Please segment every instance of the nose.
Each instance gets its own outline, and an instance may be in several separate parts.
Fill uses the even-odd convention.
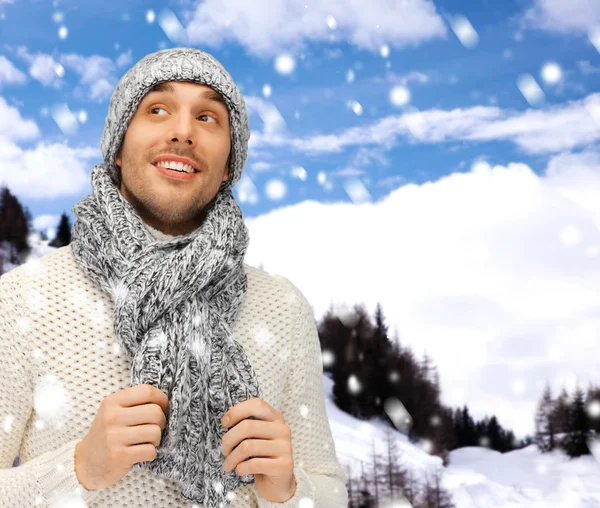
[[[168,138],[170,139],[170,143],[186,143],[190,146],[194,146],[195,144],[192,122],[188,116],[184,115],[179,115],[174,117],[173,121],[169,128]]]

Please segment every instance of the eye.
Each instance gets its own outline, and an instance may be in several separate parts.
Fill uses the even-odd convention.
[[[215,123],[217,123],[217,119],[211,115],[205,114],[198,116],[198,118],[204,117],[211,118]],[[162,110],[166,112],[166,111],[164,108],[160,107],[154,107],[150,109],[152,115],[155,110]]]
[[[213,119],[216,123],[217,122],[216,118],[213,117],[213,116],[206,114],[202,114],[204,115],[201,115],[197,118],[205,117]]]
[[[162,110],[165,111],[167,110],[164,110],[164,108],[158,107],[153,107],[153,109],[152,107],[150,111],[151,113],[155,110],[163,109]]]

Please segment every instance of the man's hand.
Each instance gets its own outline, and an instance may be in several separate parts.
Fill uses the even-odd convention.
[[[153,461],[156,457],[156,448],[160,443],[162,431],[166,426],[166,416],[168,412],[168,396],[160,390],[150,385],[140,384],[114,393],[103,399],[95,418],[86,436],[75,447],[75,474],[80,484],[88,490],[99,490],[113,485],[122,479],[133,465],[142,461]]]
[[[222,442],[223,452],[226,458],[223,467],[224,471],[234,470],[239,476],[254,474],[255,486],[260,496],[267,501],[283,503],[295,495],[296,483],[293,471],[294,467],[291,437],[291,430],[284,420],[282,413],[273,408],[262,399],[252,398],[236,405],[226,412],[222,421],[223,427],[231,429],[224,435]],[[253,415],[257,420],[246,419]]]

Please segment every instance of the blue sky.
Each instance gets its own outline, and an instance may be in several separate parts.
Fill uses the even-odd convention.
[[[265,123],[259,112],[264,102],[280,113],[286,138],[308,138],[330,134],[339,135],[354,127],[370,128],[379,120],[401,115],[414,107],[421,111],[498,107],[508,116],[531,110],[544,110],[589,96],[600,84],[600,57],[584,28],[567,35],[557,30],[540,29],[547,14],[540,10],[528,20],[535,5],[530,2],[407,2],[407,10],[393,13],[399,19],[411,11],[422,27],[407,22],[386,22],[387,2],[375,2],[368,20],[361,19],[362,7],[352,13],[332,6],[328,11],[342,13],[331,29],[326,6],[305,5],[308,26],[269,31],[270,20],[284,26],[293,24],[294,8],[284,3],[280,19],[269,19],[269,9],[247,20],[258,34],[248,35],[217,26],[215,35],[203,36],[202,23],[224,24],[226,10],[213,13],[211,4],[174,3],[167,9],[187,27],[187,40],[164,32],[159,21],[165,2],[59,2],[23,1],[1,2],[0,50],[13,68],[27,76],[18,81],[1,80],[0,92],[10,106],[16,106],[21,117],[36,122],[41,134],[18,145],[28,150],[40,142],[65,143],[72,147],[98,148],[111,90],[125,71],[145,54],[167,47],[192,44],[211,53],[227,67],[246,97],[252,98],[250,121],[252,133],[264,131]],[[492,163],[503,164],[516,159],[530,164],[535,171],[543,171],[549,151],[519,146],[514,135],[491,137],[479,142],[451,138],[442,142],[416,142],[409,134],[395,133],[388,142],[352,142],[338,152],[331,153],[323,147],[310,152],[287,145],[279,147],[267,143],[250,155],[246,166],[259,198],[243,207],[246,216],[255,216],[276,207],[308,198],[324,201],[350,199],[342,181],[359,178],[375,201],[402,182],[422,183],[456,171],[468,171],[472,160],[483,155]],[[44,214],[59,215],[90,190],[88,186],[79,192],[29,195],[25,188],[20,194],[35,216]],[[86,111],[87,121],[70,134],[62,131],[47,110],[64,103],[73,112]],[[532,106],[517,87],[517,78],[526,73],[533,75],[545,94],[543,103]],[[478,35],[477,45],[464,46],[453,30],[453,18],[465,15]],[[543,65],[555,63],[562,70],[563,80],[551,84],[542,78]],[[404,86],[410,93],[409,102],[394,104],[389,97],[394,86]],[[294,57],[295,69],[290,73],[277,72],[276,59],[281,55]],[[286,186],[285,197],[275,190],[265,195],[265,188],[274,177]],[[320,184],[314,176],[322,171],[329,176],[332,186]],[[244,19],[244,9],[231,7],[230,19]],[[305,169],[308,177],[302,181],[293,170],[299,166]],[[48,66],[62,65],[65,73],[60,77]],[[186,19],[195,16],[199,21],[195,29]],[[351,106],[355,100],[363,109],[359,115]],[[83,168],[100,161],[98,153]],[[265,98],[263,86],[270,85],[271,95]],[[60,27],[67,27],[66,38],[59,37]],[[35,63],[38,69],[36,80],[30,70]],[[148,23],[148,11],[154,12],[154,22]],[[355,72],[351,83],[347,72]],[[10,183],[11,175],[2,176]]]
[[[101,161],[99,145],[110,96],[119,78],[144,55],[165,48],[191,45],[213,54],[230,72],[246,99],[252,134],[244,176],[233,190],[252,232],[247,262],[261,264],[295,282],[320,314],[337,298],[374,307],[379,300],[394,318],[392,325],[420,353],[427,349],[441,369],[442,381],[453,384],[446,402],[474,404],[476,412],[494,411],[518,432],[529,430],[531,411],[546,378],[556,386],[592,379],[597,369],[582,355],[570,358],[565,350],[578,342],[566,330],[579,330],[579,346],[588,348],[599,329],[597,296],[600,212],[600,7],[597,0],[443,1],[411,0],[362,2],[297,2],[265,0],[251,2],[45,1],[0,0],[0,177],[31,211],[37,228],[52,228],[66,211],[90,191],[91,167]],[[458,368],[455,354],[462,344],[469,355]],[[376,243],[386,252],[374,260],[369,249]],[[180,30],[168,29],[168,18],[178,20]],[[71,122],[56,121],[61,107]]]

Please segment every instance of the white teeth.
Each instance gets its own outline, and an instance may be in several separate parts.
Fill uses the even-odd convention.
[[[190,165],[179,162],[171,161],[161,161],[156,164],[156,166],[181,171],[188,173],[193,173],[195,170]]]

